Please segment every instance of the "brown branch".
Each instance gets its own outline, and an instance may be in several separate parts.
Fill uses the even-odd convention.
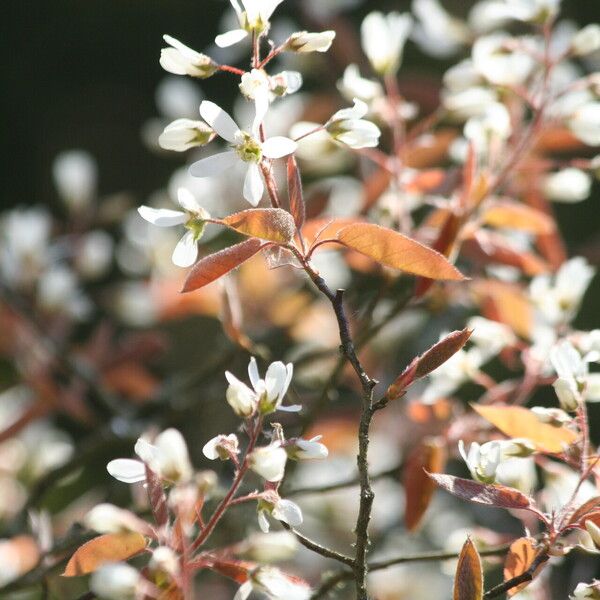
[[[494,587],[487,591],[483,596],[484,600],[488,600],[499,596],[524,583],[532,581],[538,568],[550,559],[546,549],[538,554],[530,566],[525,572]]]

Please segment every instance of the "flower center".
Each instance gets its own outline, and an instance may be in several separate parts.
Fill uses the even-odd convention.
[[[262,150],[261,145],[253,136],[246,132],[241,132],[240,140],[236,143],[235,150],[242,161],[246,162],[259,163],[262,158]]]

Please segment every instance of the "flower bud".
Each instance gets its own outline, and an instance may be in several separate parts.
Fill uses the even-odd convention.
[[[329,50],[336,36],[336,32],[330,30],[317,33],[311,33],[304,31],[295,33],[290,37],[286,43],[286,49],[291,51],[300,53],[321,52],[325,52]]]
[[[571,51],[578,56],[582,56],[593,53],[600,48],[600,25],[596,24],[589,24],[576,33],[571,42]]]
[[[368,106],[362,101],[355,98],[353,107],[336,112],[325,125],[326,130],[335,140],[355,149],[374,147],[378,145],[381,132],[375,124],[362,118],[368,113]]]
[[[110,533],[135,532],[143,532],[149,529],[148,525],[134,514],[111,504],[104,503],[96,506],[88,512],[84,518],[84,523],[88,528],[103,534]]]
[[[209,143],[216,135],[212,129],[202,121],[199,121],[183,118],[170,123],[159,137],[158,141],[161,148],[178,152],[182,152],[197,146],[203,146]]]
[[[568,412],[572,412],[576,411],[581,400],[581,395],[578,390],[573,384],[572,380],[561,378],[559,377],[553,384],[557,396],[562,409]]]
[[[572,419],[564,410],[555,408],[533,407],[531,410],[541,422],[557,427],[561,427],[566,424],[570,423]]]
[[[588,198],[590,194],[592,181],[590,175],[579,169],[575,168],[567,168],[546,177],[544,184],[544,194],[551,200],[556,202],[571,203],[576,203],[584,200]]]
[[[84,151],[78,150],[73,150],[59,154],[53,163],[53,172],[54,182],[58,192],[67,207],[75,211],[87,208],[96,194],[97,177],[97,164],[91,155]]]
[[[279,446],[272,444],[272,445],[260,448],[256,448],[250,455],[249,460],[249,464],[251,469],[269,482],[277,482],[282,480],[285,472],[285,467],[287,460],[287,454],[285,450]]]
[[[197,52],[188,47],[171,36],[166,35],[162,37],[172,47],[162,49],[161,53],[160,62],[161,66],[168,72],[178,75],[187,75],[203,79],[210,77],[215,73],[218,67],[211,58],[203,54]]]
[[[568,124],[569,128],[578,139],[590,146],[596,146],[600,145],[600,102],[588,102],[576,110],[570,118]]]
[[[579,583],[575,589],[573,594],[574,595],[570,596],[570,600],[600,600],[600,581],[595,581],[589,584],[585,583]]]
[[[165,573],[171,577],[175,577],[179,574],[180,568],[179,558],[171,548],[164,546],[160,546],[153,550],[151,558],[148,565],[151,571],[156,572]]]
[[[281,97],[297,92],[302,87],[303,81],[301,73],[294,71],[285,71],[271,76],[271,90],[276,96]]]
[[[132,567],[124,563],[114,563],[110,564],[105,564],[92,574],[90,582],[90,588],[93,593],[103,600],[135,600],[141,579],[140,573]]]
[[[226,399],[237,416],[245,418],[249,417],[256,411],[258,402],[255,393],[230,373],[226,371],[226,377],[228,380],[229,386],[226,393]]]
[[[536,452],[536,446],[532,442],[524,438],[516,438],[511,440],[508,440],[502,443],[503,457],[525,458]]]
[[[239,453],[239,445],[237,436],[234,433],[229,435],[220,435],[213,438],[206,443],[203,448],[203,453],[208,459],[213,460],[218,458],[222,460],[228,460]]]
[[[291,532],[284,531],[273,533],[257,533],[253,534],[241,545],[237,553],[252,560],[262,563],[266,563],[290,560],[295,554],[299,545],[295,537]]]
[[[309,440],[305,440],[300,438],[290,440],[286,446],[286,450],[289,458],[295,460],[300,460],[323,459],[328,457],[328,450],[326,446],[318,441],[323,437],[321,436],[317,436]]]

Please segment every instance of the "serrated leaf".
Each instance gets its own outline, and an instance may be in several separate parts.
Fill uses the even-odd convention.
[[[499,508],[512,509],[527,509],[535,512],[531,499],[521,492],[515,489],[499,485],[486,484],[445,474],[439,474],[429,473],[429,476],[442,488],[458,498],[475,503]]]
[[[517,438],[526,438],[535,444],[539,451],[551,453],[560,453],[567,447],[573,444],[578,438],[577,433],[565,427],[557,427],[540,421],[534,413],[524,407],[516,406],[492,406],[472,405],[473,409],[481,416],[495,426],[507,436]]]
[[[429,374],[447,361],[465,345],[471,335],[472,331],[465,329],[458,331],[454,331],[433,346],[420,356],[415,358],[399,377],[391,384],[386,393],[386,397],[390,400],[396,399],[403,394],[404,390],[416,380]]]
[[[483,574],[481,560],[477,549],[469,537],[463,546],[459,558],[454,583],[453,600],[482,600],[483,596]]]
[[[337,236],[338,241],[347,247],[369,257],[382,265],[416,275],[436,280],[464,280],[465,278],[443,255],[428,247],[395,231],[371,223],[361,223],[348,226],[340,230]]]
[[[306,218],[306,208],[304,198],[300,173],[295,157],[292,154],[287,161],[287,170],[288,192],[289,204],[290,210],[297,228],[301,229],[305,222]]]
[[[80,576],[94,572],[105,563],[123,561],[128,559],[142,552],[146,547],[146,539],[141,534],[130,532],[128,533],[110,534],[102,535],[93,539],[79,547],[68,562],[62,575],[66,577]]]
[[[240,243],[205,257],[198,261],[190,270],[183,286],[182,293],[190,292],[201,288],[215,281],[239,266],[256,254],[265,246],[265,243],[259,239],[253,238]]]
[[[535,541],[530,538],[524,537],[517,540],[511,544],[510,548],[505,560],[504,571],[504,579],[507,581],[526,572],[536,558]],[[507,594],[510,597],[522,590],[530,583],[526,582],[508,591]]]
[[[406,528],[410,531],[417,529],[432,499],[436,486],[433,480],[428,476],[426,472],[438,473],[443,472],[447,457],[445,445],[438,440],[431,439],[420,444],[408,457],[403,470],[403,482],[406,496],[405,521]]]
[[[242,211],[221,219],[221,222],[236,231],[245,235],[277,243],[287,244],[294,238],[296,228],[292,215],[283,209],[275,208],[268,208],[266,209],[250,209]]]
[[[551,233],[555,230],[555,224],[551,217],[540,211],[525,205],[514,202],[506,201],[499,201],[491,204],[484,210],[481,216],[482,222],[493,227],[502,228],[517,229],[537,235],[543,235]]]

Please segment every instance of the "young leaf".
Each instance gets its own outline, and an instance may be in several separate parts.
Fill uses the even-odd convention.
[[[208,568],[220,574],[241,584],[248,580],[249,574],[257,568],[258,564],[253,562],[231,559],[224,559],[216,558],[210,561],[210,564],[207,564]]]
[[[301,229],[305,222],[306,218],[306,208],[303,194],[302,183],[300,174],[295,157],[291,154],[287,161],[287,170],[288,192],[290,211],[294,219],[297,228]]]
[[[585,502],[585,503],[578,507],[569,520],[569,524],[574,524],[581,521],[582,523],[586,520],[585,518],[600,511],[600,496],[596,496]]]
[[[481,560],[477,549],[469,537],[463,546],[459,558],[454,583],[453,600],[482,600],[483,596],[483,574]]]
[[[116,562],[126,560],[142,552],[146,546],[146,540],[140,533],[131,533],[108,534],[97,537],[79,547],[69,561],[62,575],[66,577],[80,576],[93,572],[107,562]]]
[[[437,343],[419,357],[415,358],[399,377],[391,384],[386,393],[386,397],[390,400],[394,400],[401,396],[406,388],[416,380],[427,375],[436,369],[448,360],[462,348],[468,340],[471,335],[472,331],[465,329],[459,331],[455,331],[449,334],[442,340]]]
[[[464,280],[465,278],[444,256],[432,249],[395,231],[371,223],[361,223],[348,226],[339,231],[337,238],[343,245],[365,255],[379,263],[385,266],[432,279],[439,280]]]
[[[577,433],[565,427],[557,427],[540,421],[534,413],[524,407],[516,406],[494,406],[472,405],[473,409],[481,416],[494,425],[507,436],[518,438],[526,438],[534,443],[540,451],[551,453],[562,453],[565,448],[573,444],[577,439]]]
[[[518,539],[511,544],[509,551],[506,557],[504,568],[504,579],[507,581],[525,573],[529,568],[533,562],[537,553],[534,546],[535,540],[525,537]],[[516,594],[527,586],[528,582],[522,584],[513,588],[507,592],[508,596]]]
[[[468,501],[478,504],[508,509],[527,509],[535,512],[531,499],[526,495],[515,489],[499,485],[485,484],[444,474],[438,474],[428,473],[429,477],[439,486],[455,496]]]
[[[222,219],[221,222],[236,231],[245,235],[277,243],[285,244],[291,241],[295,235],[296,227],[292,215],[283,209],[275,208],[268,208],[266,209],[250,209],[239,212]]]
[[[403,481],[406,495],[405,520],[406,528],[410,531],[417,529],[429,505],[436,486],[432,479],[428,477],[427,472],[439,473],[443,471],[446,463],[446,452],[445,445],[434,439],[430,439],[415,448],[408,457],[403,472]]]
[[[551,233],[555,230],[555,224],[551,217],[540,211],[525,205],[509,201],[499,201],[491,204],[484,210],[481,217],[483,222],[488,225],[499,228],[506,228],[522,230],[537,235],[543,235]]]
[[[193,266],[189,272],[183,287],[182,292],[190,292],[201,288],[218,279],[242,264],[260,251],[266,244],[260,240],[253,238],[212,254],[200,260]]]

